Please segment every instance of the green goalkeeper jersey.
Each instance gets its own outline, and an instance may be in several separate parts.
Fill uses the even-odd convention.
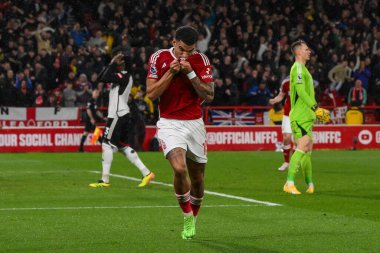
[[[292,67],[290,73],[290,90],[291,106],[291,110],[289,115],[291,121],[311,121],[315,119],[315,114],[312,108],[316,103],[314,92],[314,88],[313,79],[311,75],[305,66],[305,65],[298,62],[295,62]]]

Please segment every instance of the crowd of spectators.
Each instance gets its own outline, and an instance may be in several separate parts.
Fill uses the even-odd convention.
[[[357,103],[359,98],[369,104],[380,104],[380,5],[378,0],[349,1],[345,0],[267,0],[160,0],[123,1],[113,0],[70,1],[36,0],[0,1],[0,106],[84,106],[91,95],[93,88],[101,91],[100,106],[107,106],[107,84],[97,83],[97,74],[109,62],[111,53],[116,50],[121,51],[132,60],[128,66],[134,77],[133,96],[147,121],[154,121],[155,105],[145,98],[145,85],[149,56],[158,49],[171,47],[171,40],[176,28],[182,25],[192,25],[199,30],[198,50],[206,54],[212,62],[215,82],[215,98],[211,105],[233,106],[238,105],[268,105],[268,100],[277,94],[282,79],[286,77],[293,62],[290,46],[293,41],[300,39],[306,40],[314,52],[308,66],[316,82],[317,98],[321,103],[331,105],[331,93],[336,99],[335,105]]]

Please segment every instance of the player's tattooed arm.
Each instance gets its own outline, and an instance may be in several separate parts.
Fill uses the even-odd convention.
[[[191,82],[198,95],[202,98],[207,102],[212,102],[212,101],[214,97],[214,83],[212,82],[208,83],[202,82],[197,76],[193,78],[192,77]]]
[[[192,68],[191,64],[188,61],[184,60],[180,61],[181,69],[181,71],[187,75],[191,82],[198,95],[202,98],[207,102],[211,102],[213,100],[214,96],[214,83],[212,82],[206,83],[201,81]]]

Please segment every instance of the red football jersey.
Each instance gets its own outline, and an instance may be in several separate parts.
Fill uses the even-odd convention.
[[[289,77],[288,77],[284,79],[281,84],[281,92],[286,94],[285,97],[284,110],[284,114],[285,116],[289,116],[291,106],[290,101],[290,81]]]
[[[202,113],[201,104],[203,101],[196,92],[186,74],[178,73],[172,80],[169,86],[160,97],[159,105],[160,117],[170,119],[187,120],[198,119],[202,117]],[[159,80],[170,67],[170,63],[176,58],[174,55],[174,48],[166,49],[160,50],[151,55],[149,62],[148,73],[147,78]],[[212,69],[209,59],[203,54],[198,52],[194,52],[186,59],[191,65],[198,78],[203,82],[213,82]]]

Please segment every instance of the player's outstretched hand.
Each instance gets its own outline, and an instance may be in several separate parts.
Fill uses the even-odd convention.
[[[316,117],[316,118],[324,124],[328,123],[330,120],[330,112],[326,109],[318,107],[315,111]]]

